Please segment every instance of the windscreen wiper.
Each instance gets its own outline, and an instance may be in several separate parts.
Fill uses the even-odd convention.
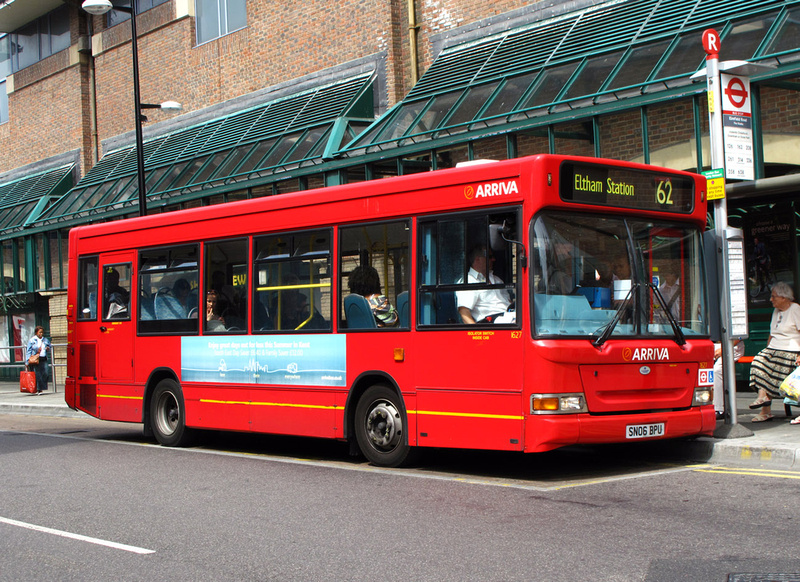
[[[674,332],[674,341],[681,346],[685,344],[686,342],[685,336],[681,329],[679,324],[667,306],[667,303],[664,299],[657,286],[651,282],[647,282],[646,285],[652,289],[664,311],[667,318]]]
[[[601,334],[593,343],[594,346],[599,348],[606,342],[613,332],[614,329],[619,322],[626,308],[631,301],[640,284],[638,282],[632,284],[631,288],[623,301],[617,309],[611,321],[605,325]]]

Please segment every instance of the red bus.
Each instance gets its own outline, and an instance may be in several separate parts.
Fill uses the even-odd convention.
[[[217,205],[75,228],[70,232],[69,259],[67,404],[100,419],[141,423],[164,446],[184,446],[199,428],[341,439],[354,443],[372,464],[400,466],[417,446],[541,452],[568,445],[708,435],[716,427],[708,369],[712,367],[701,235],[706,221],[705,179],[695,174],[618,161],[550,155],[541,155]]]

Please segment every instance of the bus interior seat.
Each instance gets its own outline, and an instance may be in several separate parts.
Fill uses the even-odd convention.
[[[452,290],[447,292],[438,292],[436,295],[436,323],[442,324],[463,323],[457,311],[455,294]]]
[[[147,296],[143,294],[144,295],[140,295],[139,303],[140,309],[140,320],[155,320],[154,309],[154,301],[152,297]]]
[[[154,312],[157,320],[163,320],[186,319],[186,314],[185,309],[180,303],[178,299],[174,296],[169,288],[160,288],[156,294],[154,301]]]
[[[397,310],[399,318],[399,325],[404,328],[409,326],[409,291],[404,291],[397,295],[396,304],[397,302]]]
[[[371,310],[368,301],[363,296],[356,294],[350,294],[345,297],[344,302],[345,317],[347,322],[347,329],[364,329],[377,328],[377,324]]]

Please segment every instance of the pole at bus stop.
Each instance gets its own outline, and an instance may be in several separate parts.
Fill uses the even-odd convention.
[[[730,326],[731,314],[730,294],[725,287],[730,279],[729,274],[729,260],[726,234],[728,227],[726,197],[714,200],[714,228],[717,245],[717,269],[719,285],[720,311],[720,338],[726,413],[725,422],[727,430],[723,431],[728,436],[735,436],[729,432],[732,426],[737,425],[737,416],[733,346]],[[709,118],[710,145],[713,169],[725,169],[725,155],[723,139],[722,112],[722,97],[720,89],[719,59],[720,37],[715,29],[706,29],[702,35],[703,47],[706,53],[706,70]]]

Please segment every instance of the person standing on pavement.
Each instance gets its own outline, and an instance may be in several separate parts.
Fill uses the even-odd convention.
[[[41,326],[36,326],[33,336],[28,343],[26,351],[26,361],[30,363],[30,358],[35,355],[38,355],[38,363],[29,365],[35,372],[37,392],[34,394],[40,394],[47,389],[47,385],[49,378],[47,359],[48,353],[51,348],[50,340],[44,337],[44,328]]]
[[[758,391],[757,399],[748,406],[752,409],[761,409],[760,413],[752,418],[752,422],[764,422],[772,419],[771,409],[772,399],[781,397],[779,389],[782,382],[800,363],[800,305],[795,303],[792,289],[786,282],[778,282],[772,287],[770,300],[774,308],[770,325],[770,333],[766,347],[754,357],[750,371],[750,388]]]

